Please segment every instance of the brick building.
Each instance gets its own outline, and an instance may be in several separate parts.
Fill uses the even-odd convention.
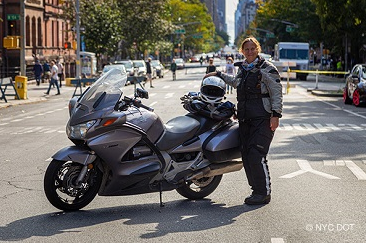
[[[75,63],[76,56],[74,49],[64,49],[64,42],[72,42],[73,38],[72,32],[67,31],[71,29],[71,25],[59,17],[62,12],[61,4],[59,0],[24,0],[25,6],[24,22],[25,32],[25,62],[27,66],[27,76],[32,77],[32,70],[35,60],[38,59],[42,62],[54,59],[59,59],[65,66],[65,73],[68,77],[74,75]],[[20,69],[20,49],[9,49],[3,48],[3,43],[4,37],[11,36],[21,36],[21,19],[20,15],[21,9],[21,0],[0,0],[0,73],[2,77],[7,76],[14,76]]]

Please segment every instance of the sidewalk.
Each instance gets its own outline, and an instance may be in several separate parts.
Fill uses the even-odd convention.
[[[49,85],[48,83],[43,83],[39,85],[41,86],[37,86],[34,82],[31,81],[27,83],[27,95],[28,99],[21,99],[19,100],[15,99],[15,96],[6,96],[7,101],[6,103],[4,99],[0,100],[0,109],[7,108],[7,107],[19,105],[24,104],[34,103],[48,101],[46,100],[57,98],[66,98],[71,99],[73,93],[75,89],[75,87],[70,87],[63,85],[60,89],[60,91],[61,95],[55,95],[57,92],[57,88],[51,88],[50,95],[43,94],[48,91],[47,90]],[[9,89],[6,93],[11,94],[15,93],[14,92],[14,91]]]
[[[309,74],[306,81],[290,81],[290,84],[298,85],[299,86],[306,89],[314,95],[318,96],[337,97],[342,97],[343,95],[343,89],[345,85],[345,78],[340,78],[324,75],[319,75],[318,78],[318,84],[316,81],[316,76],[312,74]]]

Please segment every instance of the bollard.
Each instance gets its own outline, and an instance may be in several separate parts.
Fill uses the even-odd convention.
[[[289,81],[290,75],[290,70],[288,67],[287,72],[287,81],[286,90],[286,94],[288,94],[290,90],[290,85]]]
[[[318,89],[318,74],[319,76],[318,72],[318,68],[316,71],[316,84],[315,89]]]

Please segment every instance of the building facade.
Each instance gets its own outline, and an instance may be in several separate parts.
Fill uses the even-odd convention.
[[[257,5],[256,5],[254,0],[240,0],[238,4],[237,9],[235,12],[235,39],[240,35],[243,33],[247,33],[245,32],[250,28],[249,26],[252,21],[254,21],[255,16],[257,11]]]
[[[39,60],[42,62],[59,59],[65,65],[65,75],[68,77],[73,75],[72,68],[75,64],[76,55],[74,49],[65,49],[64,44],[67,42],[72,43],[73,39],[73,34],[69,31],[71,27],[69,23],[60,18],[60,14],[62,14],[62,7],[59,0],[24,0],[25,7],[24,14],[25,42],[25,61],[27,68],[27,76],[32,76],[32,69],[35,61]],[[0,27],[1,38],[0,43],[0,65],[1,76],[14,76],[20,69],[20,48],[8,49],[3,47],[3,42],[5,37],[16,36],[23,38],[21,32],[21,1],[17,0],[0,0],[0,16],[1,20]]]

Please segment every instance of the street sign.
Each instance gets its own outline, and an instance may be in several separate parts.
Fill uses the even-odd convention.
[[[74,33],[76,31],[76,27],[71,27],[71,29]],[[80,31],[85,31],[85,27],[80,27]]]
[[[294,31],[294,27],[289,25],[287,25],[286,28],[286,32],[293,32]]]
[[[269,38],[274,38],[275,37],[274,33],[266,33],[266,37]]]
[[[7,14],[7,20],[9,21],[20,20],[20,15],[18,14]]]
[[[193,35],[192,37],[196,39],[204,38],[203,37],[203,35]]]
[[[175,29],[175,34],[185,34],[186,33],[185,29],[177,29],[176,31]]]

